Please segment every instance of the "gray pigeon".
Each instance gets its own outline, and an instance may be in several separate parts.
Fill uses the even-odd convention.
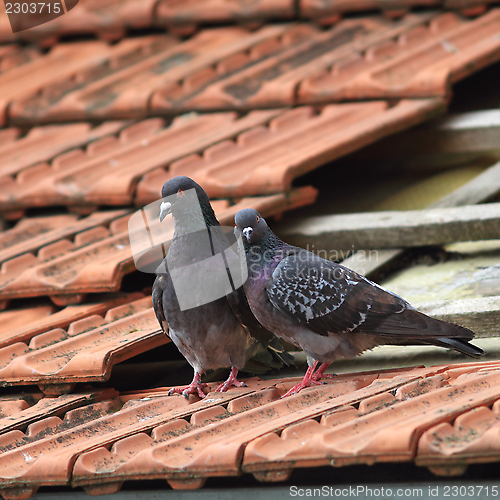
[[[466,355],[477,358],[484,354],[481,349],[467,342],[475,336],[471,330],[457,325],[431,318],[413,308],[407,301],[348,268],[319,257],[304,249],[290,245],[280,240],[271,230],[256,210],[245,209],[238,212],[235,217],[236,227],[234,232],[243,235],[243,244],[248,266],[248,278],[243,287],[252,311],[260,323],[283,339],[299,347],[306,353],[309,367],[302,381],[287,392],[284,396],[296,393],[313,383],[318,383],[327,367],[333,362],[341,358],[352,358],[366,350],[382,344],[403,345],[417,345],[428,344],[443,347],[450,347]]]
[[[259,324],[251,312],[242,287],[241,264],[236,253],[230,247],[230,242],[222,230],[204,190],[190,178],[178,176],[167,181],[162,188],[162,198],[169,198],[160,205],[160,222],[171,212],[174,220],[174,235],[167,255],[157,270],[157,276],[153,285],[152,298],[155,314],[161,326],[194,369],[194,378],[189,386],[171,389],[171,393],[194,394],[204,397],[201,375],[208,370],[231,367],[230,377],[215,390],[223,392],[231,386],[245,386],[237,380],[237,373],[251,357],[264,347],[268,349],[279,359],[288,364],[293,358],[283,351],[278,339]]]

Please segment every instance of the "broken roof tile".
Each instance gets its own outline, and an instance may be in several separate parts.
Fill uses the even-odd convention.
[[[72,322],[66,329],[56,328],[31,336],[29,343],[21,342],[12,343],[0,349],[0,375],[3,385],[18,385],[37,384],[45,394],[54,395],[69,392],[77,382],[103,381],[108,379],[114,364],[169,342],[168,338],[160,329],[151,304],[151,296],[108,309],[105,314],[94,314]]]
[[[150,184],[150,178],[154,177],[157,187],[169,178],[178,175],[185,175],[191,177],[200,184],[211,197],[222,198],[269,194],[289,191],[294,179],[326,163],[390,134],[429,118],[430,114],[439,114],[444,108],[444,102],[439,99],[423,100],[404,100],[391,107],[385,101],[377,101],[329,105],[318,111],[310,107],[298,107],[283,113],[270,121],[267,126],[261,126],[243,133],[233,141],[226,141],[205,150],[203,155],[191,155],[173,163],[161,175],[161,170],[147,174],[137,187],[137,195],[142,202],[153,198],[144,184]]]
[[[386,41],[371,45],[368,50],[352,54],[340,59],[316,75],[305,78],[298,89],[298,103],[322,102],[336,100],[362,99],[397,97],[416,97],[445,96],[451,91],[451,84],[500,59],[500,40],[497,35],[500,22],[500,9],[494,9],[474,20],[468,20],[452,12],[443,13],[426,23],[421,24],[395,37],[388,37]]]
[[[86,293],[110,292],[118,290],[124,275],[135,270],[129,238],[128,215],[103,222],[95,227],[78,233],[71,239],[67,236],[39,249],[36,257],[33,253],[24,253],[3,263],[0,269],[0,300],[18,297],[31,297],[49,295],[54,302],[59,305],[75,304],[81,301]],[[290,193],[244,199],[229,207],[225,204],[221,205],[217,212],[221,222],[232,224],[235,213],[241,208],[252,206],[268,217],[288,210],[314,202],[317,190],[307,187],[294,190]],[[93,216],[74,222],[76,226],[90,221]],[[25,248],[37,246],[36,242],[25,240]],[[69,226],[65,232],[72,236],[76,232]],[[157,201],[160,196],[161,184],[157,186]]]

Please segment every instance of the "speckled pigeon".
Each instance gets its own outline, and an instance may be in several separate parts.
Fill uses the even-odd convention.
[[[243,234],[243,246],[247,257],[248,279],[243,286],[252,311],[261,324],[283,339],[298,346],[306,353],[309,367],[302,381],[287,392],[284,396],[296,393],[314,383],[318,383],[327,367],[335,360],[354,357],[366,350],[382,344],[405,345],[417,345],[428,344],[443,347],[450,347],[466,355],[477,358],[484,354],[481,349],[468,343],[474,336],[473,332],[464,327],[431,318],[413,308],[407,301],[348,268],[319,257],[304,249],[290,245],[280,240],[271,230],[256,210],[244,208],[235,215],[235,233]]]
[[[152,297],[155,314],[161,326],[194,369],[194,378],[188,387],[171,389],[171,393],[181,393],[186,397],[192,393],[204,397],[201,375],[206,371],[231,366],[230,377],[215,390],[223,392],[231,386],[245,386],[237,378],[237,374],[247,360],[265,347],[279,360],[288,365],[294,359],[282,349],[279,339],[260,325],[251,312],[241,285],[236,290],[233,282],[235,265],[241,273],[242,267],[236,252],[229,248],[230,244],[215,215],[208,197],[202,188],[190,178],[179,176],[169,180],[162,187],[162,198],[169,198],[160,204],[160,222],[171,212],[174,220],[174,235],[167,255],[157,270],[157,276],[153,286]],[[230,273],[228,258],[233,260],[233,265]]]

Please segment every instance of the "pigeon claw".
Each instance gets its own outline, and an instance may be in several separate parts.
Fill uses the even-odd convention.
[[[312,366],[308,367],[306,372],[302,381],[294,386],[283,395],[280,399],[296,394],[303,389],[308,387],[312,384],[319,385],[325,384],[319,380],[323,374],[323,371],[328,367],[328,363],[323,363],[319,368],[315,374],[314,372],[318,363],[317,360]]]
[[[202,389],[208,385],[201,382],[201,374],[196,372],[194,376],[193,381],[188,386],[184,387],[179,387],[170,389],[168,393],[169,396],[173,394],[182,394],[188,400],[190,394],[196,394],[202,399],[206,397],[206,395]]]
[[[231,385],[238,387],[247,387],[245,383],[237,380],[237,376],[238,370],[236,367],[232,367],[231,372],[227,380],[219,385],[215,391],[216,392],[226,392]]]
[[[334,375],[336,374],[324,374],[324,372],[330,365],[330,363],[322,363],[317,370],[313,373],[311,377],[312,381],[318,381],[321,379],[331,379],[336,376]]]

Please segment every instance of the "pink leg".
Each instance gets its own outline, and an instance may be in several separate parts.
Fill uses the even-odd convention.
[[[190,385],[183,387],[173,388],[169,390],[168,395],[180,393],[188,400],[189,394],[198,394],[200,398],[204,398],[206,396],[202,389],[206,384],[201,382],[201,374],[195,371],[193,379]]]
[[[246,387],[246,384],[237,380],[237,376],[238,370],[237,368],[233,366],[231,370],[230,374],[227,380],[218,386],[215,392],[223,392],[227,391],[230,386],[233,385],[237,387]]]
[[[284,398],[297,393],[301,390],[313,384],[321,385],[323,383],[316,381],[313,375],[317,365],[318,365],[317,360],[312,366],[308,368],[302,381],[294,386],[282,396],[280,399]]]
[[[322,363],[319,367],[317,371],[312,375],[312,380],[318,381],[322,378],[332,379],[335,375],[333,374],[324,374],[324,371],[329,367],[331,363]]]

